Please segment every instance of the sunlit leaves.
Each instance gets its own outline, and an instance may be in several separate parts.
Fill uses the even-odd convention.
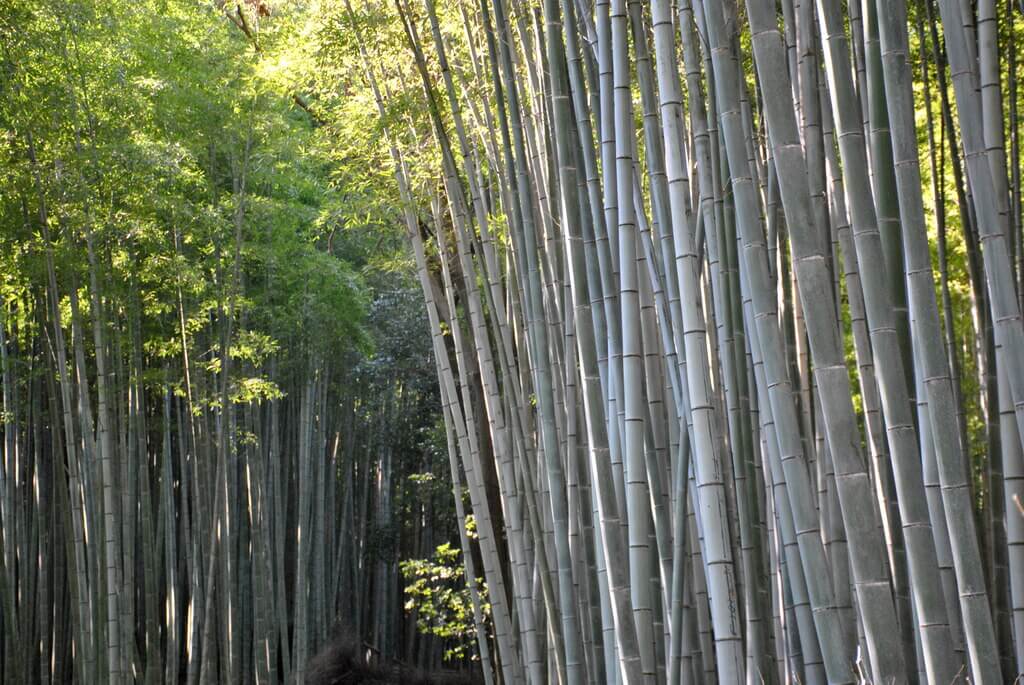
[[[406,596],[405,609],[410,612],[415,612],[418,630],[423,633],[435,635],[446,641],[445,659],[458,660],[465,658],[471,649],[475,637],[472,602],[469,589],[466,585],[464,569],[459,550],[446,543],[437,547],[432,558],[407,560],[401,563],[401,572],[406,581],[405,592]],[[481,579],[475,579],[479,593],[485,597],[486,590]],[[487,605],[483,604],[481,608],[487,610]]]

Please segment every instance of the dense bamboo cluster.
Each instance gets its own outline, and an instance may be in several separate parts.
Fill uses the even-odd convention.
[[[220,10],[190,2],[143,5],[128,3],[15,3],[0,8],[0,565],[0,684],[304,683],[308,663],[339,631],[356,654],[436,669],[449,645],[445,638],[418,633],[416,611],[406,611],[399,560],[431,557],[436,545],[457,540],[452,493],[446,480],[425,477],[448,469],[441,414],[416,284],[407,276],[368,268],[361,237],[369,234],[376,259],[401,246],[401,235],[365,225],[330,200],[323,161],[307,162],[288,153],[295,144],[310,145],[313,126],[289,95],[269,91],[252,77],[252,47]],[[203,52],[194,52],[190,36],[202,36]]]
[[[467,483],[492,610],[493,643],[478,625],[488,676],[509,683],[1010,682],[1024,670],[1024,459],[1024,344],[1016,62],[1013,37],[999,41],[999,25],[1014,27],[1015,5],[924,0],[909,15],[906,0],[745,0],[543,0],[483,0],[443,7],[397,0],[393,11],[402,25],[439,162],[439,180],[424,182],[408,144],[417,134],[389,110],[396,67],[379,58],[348,7],[388,137],[431,327],[456,479]],[[958,225],[967,249],[975,334],[958,342],[950,302],[946,231]],[[979,374],[984,447],[971,450],[962,366],[965,348]],[[952,163],[958,213],[945,206],[945,168]],[[937,229],[938,262],[933,266],[929,229]]]
[[[96,294],[104,314],[85,318],[73,304],[72,340],[63,340],[59,309],[40,307],[62,299],[52,284],[26,293],[0,322],[0,349],[3,353],[4,453],[0,498],[3,526],[1,683],[300,683],[309,659],[338,632],[380,657],[431,666],[440,663],[443,642],[415,632],[415,615],[404,614],[398,559],[429,556],[435,545],[449,538],[450,491],[441,483],[410,484],[408,476],[445,467],[421,444],[420,427],[438,411],[431,383],[394,380],[394,365],[354,368],[276,356],[248,373],[263,371],[279,391],[263,401],[228,398],[242,379],[227,368],[218,374],[196,360],[196,351],[210,346],[226,368],[232,357],[218,348],[227,318],[191,335],[183,356],[149,365],[140,345],[138,321],[113,319],[117,298]],[[122,325],[129,337],[90,346],[86,338]],[[90,372],[105,363],[115,370],[102,377]],[[401,320],[393,306],[383,310]]]

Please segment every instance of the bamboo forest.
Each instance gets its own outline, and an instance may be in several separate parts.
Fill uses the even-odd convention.
[[[1024,684],[1024,1],[1005,0],[0,0],[0,684],[427,685]]]

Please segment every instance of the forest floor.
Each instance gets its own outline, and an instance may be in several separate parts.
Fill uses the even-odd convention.
[[[338,637],[328,643],[309,663],[306,680],[307,685],[476,685],[484,681],[478,672],[468,673],[464,671],[444,670],[429,672],[410,667],[400,662],[374,662],[372,651],[350,637]]]

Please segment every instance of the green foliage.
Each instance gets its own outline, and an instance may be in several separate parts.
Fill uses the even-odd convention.
[[[138,310],[146,356],[173,361],[187,345],[209,374],[220,374],[224,361],[209,354],[227,316],[233,320],[231,397],[240,403],[271,398],[281,393],[258,369],[274,357],[287,369],[307,357],[342,358],[370,354],[375,346],[366,325],[372,298],[368,281],[382,268],[408,272],[395,219],[393,182],[382,159],[361,148],[338,149],[339,131],[327,130],[307,102],[318,62],[309,45],[315,15],[304,2],[279,2],[251,40],[216,5],[170,0],[54,3],[37,0],[10,0],[0,14],[0,129],[8,143],[0,151],[0,295],[10,304],[45,283],[44,236],[49,230],[60,292],[90,283],[85,241],[93,240],[106,310],[127,318]],[[372,128],[373,110],[368,107],[351,125]],[[79,294],[82,316],[89,316],[89,292]],[[71,320],[66,294],[61,300],[64,322]],[[215,407],[219,397],[196,398]]]
[[[475,634],[473,611],[470,590],[467,586],[460,551],[445,543],[436,548],[434,555],[429,559],[414,559],[401,562],[401,572],[406,581],[405,592],[406,596],[405,609],[410,612],[415,612],[418,630],[422,633],[434,635],[446,641],[445,660],[463,660],[472,650]],[[474,580],[482,599],[487,594],[482,578]],[[482,601],[480,606],[486,616],[489,612],[489,606]]]

